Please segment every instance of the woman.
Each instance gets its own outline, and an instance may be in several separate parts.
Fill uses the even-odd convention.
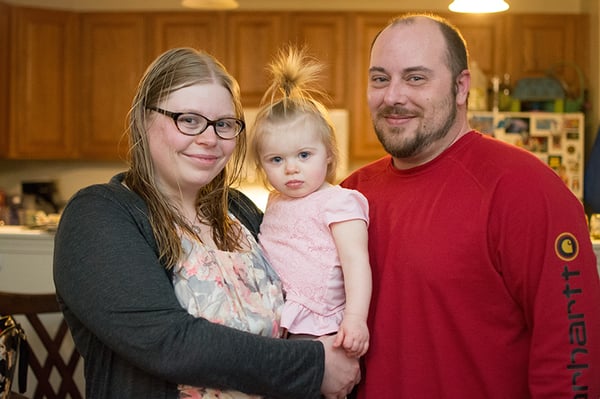
[[[253,239],[239,221],[245,222],[250,230],[260,222],[260,213],[240,193],[227,189],[238,176],[245,149],[244,121],[237,83],[214,57],[189,49],[172,49],[158,57],[150,66],[140,82],[130,114],[130,166],[128,171],[115,177],[107,184],[91,186],[77,193],[64,210],[56,236],[54,267],[54,278],[58,296],[78,349],[85,360],[86,398],[184,398],[184,385],[237,391],[277,398],[318,398],[322,392],[328,398],[342,398],[358,380],[358,364],[333,346],[333,339],[294,342],[255,335],[190,315],[178,300],[172,283],[190,255],[190,242],[210,251],[228,252],[233,255],[253,250]],[[276,315],[276,292],[266,300]],[[222,289],[229,282],[212,280],[213,289]],[[266,288],[276,290],[275,278],[266,278]],[[208,258],[201,266],[210,272],[214,259]],[[246,264],[241,273],[253,267]]]

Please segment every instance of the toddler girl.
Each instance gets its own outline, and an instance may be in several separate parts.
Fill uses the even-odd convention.
[[[369,335],[366,322],[371,292],[371,278],[367,246],[368,202],[358,191],[345,189],[333,184],[338,155],[334,129],[326,109],[314,96],[322,94],[311,86],[315,81],[322,66],[305,55],[304,51],[291,48],[282,52],[270,66],[273,80],[264,97],[253,127],[251,148],[258,171],[272,190],[268,199],[259,239],[267,257],[282,280],[285,298],[281,321],[290,338],[318,336],[337,333],[336,346],[342,346],[350,355],[361,356],[367,351]]]

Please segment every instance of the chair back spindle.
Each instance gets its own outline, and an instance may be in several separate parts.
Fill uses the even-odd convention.
[[[29,366],[35,376],[37,383],[32,399],[82,399],[83,397],[73,377],[81,356],[73,346],[72,352],[63,358],[61,354],[61,348],[66,337],[70,335],[67,324],[62,315],[55,293],[41,294],[29,294],[0,292],[0,314],[19,316],[24,316],[31,326],[33,331],[27,331],[27,326],[23,326],[28,339],[34,331],[47,353],[45,359],[41,359],[41,354],[30,349],[28,359]],[[60,321],[57,331],[51,335],[39,316],[43,314],[60,314]],[[54,369],[60,377],[60,383],[57,391],[52,385],[50,379]]]

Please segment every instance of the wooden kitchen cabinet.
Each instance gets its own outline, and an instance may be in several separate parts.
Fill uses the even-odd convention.
[[[197,13],[166,13],[152,14],[150,17],[150,27],[152,39],[151,59],[153,59],[165,51],[172,48],[179,47],[190,47],[205,51],[216,57],[219,61],[224,62],[226,53],[224,44],[225,38],[225,14],[222,12],[199,12]]]
[[[347,102],[348,66],[348,43],[346,39],[347,31],[347,16],[343,13],[291,13],[290,18],[290,24],[289,41],[300,46],[305,46],[309,54],[316,57],[325,66],[320,83],[321,87],[327,94],[329,98],[321,99],[326,106],[332,108],[345,108]]]
[[[81,79],[79,87],[81,94],[81,102],[79,108],[79,159],[113,160],[124,159],[128,145],[126,134],[127,117],[137,85],[150,60],[148,56],[144,14],[132,13],[90,13],[81,15]]]
[[[0,76],[0,93],[9,93],[0,97],[0,129],[9,133],[0,135],[0,157],[11,159],[72,159],[117,160],[124,156],[127,145],[125,134],[128,113],[137,83],[150,62],[169,47],[188,46],[204,49],[216,56],[239,81],[244,107],[258,107],[269,82],[266,67],[280,48],[287,44],[306,45],[308,52],[327,65],[320,84],[330,97],[327,107],[348,109],[350,117],[350,163],[357,166],[385,154],[374,132],[366,101],[367,73],[372,39],[398,12],[295,12],[291,11],[137,12],[68,12],[10,6],[0,1],[0,70],[9,71]],[[561,62],[574,62],[589,79],[589,16],[581,14],[512,14],[472,15],[445,13],[445,17],[459,27],[468,43],[471,57],[489,77],[510,73],[513,85],[519,78],[545,75],[552,66]],[[573,69],[563,68],[559,76],[569,87],[578,89],[578,77]]]
[[[454,13],[443,15],[460,30],[467,44],[469,51],[469,56],[471,61],[476,61],[480,69],[490,78],[495,75],[501,77],[507,72],[505,64],[506,58],[506,24],[505,19],[492,14],[484,15],[462,14]]]
[[[237,80],[240,85],[243,105],[248,108],[258,106],[269,84],[269,78],[266,68],[280,47],[287,42],[286,14],[274,12],[236,12],[228,14],[226,19],[227,33],[225,44],[227,54],[224,62],[230,72]]]
[[[272,60],[278,50],[288,43],[306,47],[310,55],[314,56],[326,65],[321,83],[329,98],[324,102],[331,107],[344,107],[347,95],[346,82],[346,68],[347,44],[346,40],[347,16],[342,13],[325,13],[303,12],[299,13],[279,12],[236,12],[232,13],[214,12],[200,12],[196,13],[162,13],[150,16],[154,57],[170,47],[188,46],[204,49],[221,60],[240,84],[244,106],[258,106],[269,82],[269,76],[266,67]]]
[[[0,2],[0,93],[8,94],[9,74],[9,50],[10,46],[9,33],[9,16],[10,10],[8,6]],[[9,100],[8,95],[0,95],[0,156],[6,157],[8,149],[9,138],[8,129],[8,122]]]
[[[73,57],[77,47],[77,16],[72,12],[23,8],[10,8],[10,48],[8,52],[8,99],[8,139],[6,145],[0,151],[3,157],[11,159],[62,159],[76,157],[76,146],[75,142],[76,130],[75,85],[76,61]]]
[[[518,78],[547,76],[553,66],[566,61],[575,64],[588,76],[589,54],[588,44],[589,36],[588,17],[583,15],[524,14],[506,15],[508,36],[505,42],[507,47],[506,56],[506,71],[511,74],[514,83]],[[559,79],[564,80],[568,87],[580,88],[577,74],[573,68],[557,68],[555,71]]]

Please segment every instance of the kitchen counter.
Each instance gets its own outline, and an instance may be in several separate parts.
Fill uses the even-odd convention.
[[[27,293],[42,293],[55,292],[52,275],[52,264],[54,241],[54,234],[43,230],[27,228],[23,226],[0,226],[0,290]]]

